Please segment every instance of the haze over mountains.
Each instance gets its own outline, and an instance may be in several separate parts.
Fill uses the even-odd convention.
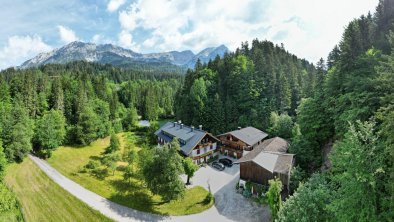
[[[46,53],[40,53],[35,57],[24,62],[19,68],[27,68],[52,63],[58,63],[62,64],[74,61],[81,60],[92,62],[103,63],[103,64],[108,63],[117,66],[125,66],[137,63],[170,64],[187,68],[193,68],[198,59],[203,63],[207,62],[211,59],[213,60],[218,55],[221,57],[227,52],[229,51],[227,47],[223,45],[207,48],[196,54],[189,50],[181,51],[175,51],[156,53],[151,53],[145,54],[134,52],[134,51],[110,44],[97,45],[93,43],[87,43],[75,41],[68,44],[58,49],[56,49]]]

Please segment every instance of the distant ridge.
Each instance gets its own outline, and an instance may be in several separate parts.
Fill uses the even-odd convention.
[[[221,58],[225,53],[229,51],[227,47],[223,45],[207,48],[196,54],[189,50],[181,51],[175,51],[143,54],[111,44],[107,44],[97,45],[93,43],[87,43],[76,41],[68,44],[58,49],[55,49],[49,52],[41,53],[35,57],[24,62],[19,68],[26,68],[35,67],[46,64],[54,63],[59,64],[63,64],[74,61],[82,60],[90,62],[107,63],[117,66],[125,66],[129,64],[141,63],[150,64],[148,63],[157,64],[170,64],[187,68],[193,68],[198,59],[203,63],[207,63],[210,59],[213,60],[218,54]]]

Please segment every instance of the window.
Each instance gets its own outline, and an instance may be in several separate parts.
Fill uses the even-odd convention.
[[[211,151],[213,149],[213,145],[211,143],[210,147]]]
[[[200,149],[197,149],[197,154],[200,154]]]

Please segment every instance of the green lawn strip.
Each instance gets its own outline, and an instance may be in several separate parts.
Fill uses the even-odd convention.
[[[11,188],[16,195],[22,207],[22,211],[27,222],[28,221],[41,221],[39,222],[51,221],[112,221],[99,212],[93,209],[70,194],[54,182],[29,159],[27,157],[21,164],[13,164],[8,167],[5,179],[6,184]]]
[[[82,171],[83,167],[92,159],[98,159],[104,150],[109,144],[109,138],[94,141],[90,146],[77,148],[69,147],[59,147],[48,161],[51,165],[64,175],[88,189],[112,201],[125,206],[142,211],[165,215],[186,215],[201,212],[209,208],[213,205],[213,201],[209,203],[203,202],[209,192],[201,187],[195,187],[187,190],[184,199],[166,203],[162,201],[160,196],[154,195],[145,187],[140,178],[136,177],[129,182],[124,180],[122,171],[117,170],[114,175],[111,174],[103,179],[97,177]],[[120,140],[125,140],[120,143],[122,152],[127,143],[133,143],[134,147],[137,151],[141,149],[138,145],[142,139],[140,135],[133,132],[118,134]],[[118,164],[123,166],[123,163]]]

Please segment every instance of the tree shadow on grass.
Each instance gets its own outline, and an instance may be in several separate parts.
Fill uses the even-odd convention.
[[[140,184],[136,183],[129,183],[128,181],[120,180],[115,180],[110,182],[113,187],[115,187],[118,192],[110,197],[109,199],[112,201],[120,204],[137,210],[146,212],[150,213],[164,215],[155,209],[155,206],[163,204],[165,202],[159,202],[155,201],[149,191]]]
[[[89,159],[91,160],[95,160],[99,161],[103,158],[100,156],[90,156]]]

